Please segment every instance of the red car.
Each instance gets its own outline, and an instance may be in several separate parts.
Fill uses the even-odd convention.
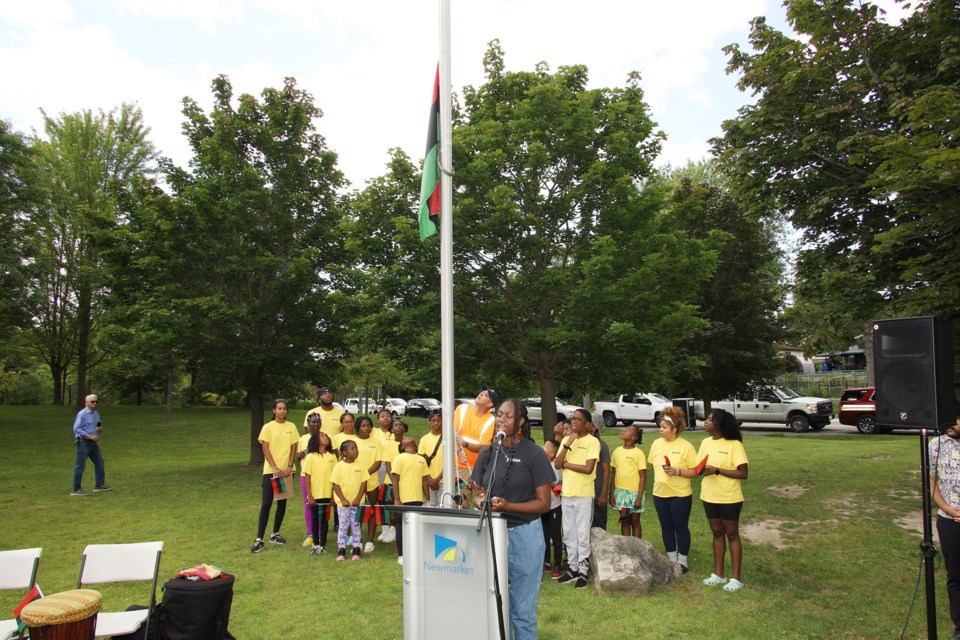
[[[890,428],[881,428],[876,425],[876,408],[874,396],[875,392],[874,386],[864,388],[855,388],[846,390],[840,398],[838,418],[841,424],[856,426],[859,432],[867,434],[890,432]]]

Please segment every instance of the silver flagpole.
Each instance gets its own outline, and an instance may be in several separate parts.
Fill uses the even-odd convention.
[[[440,83],[439,87],[440,139],[441,203],[440,227],[441,245],[440,267],[441,271],[441,393],[443,400],[442,431],[443,441],[443,463],[442,506],[450,508],[454,506],[456,469],[455,458],[455,437],[453,425],[454,399],[454,333],[453,310],[453,262],[452,177],[453,173],[452,146],[450,0],[440,0]]]

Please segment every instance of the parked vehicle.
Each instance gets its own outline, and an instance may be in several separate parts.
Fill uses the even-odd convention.
[[[454,406],[456,407],[462,404],[466,404],[473,405],[475,404],[475,398],[455,398],[454,402]]]
[[[798,433],[804,432],[811,428],[818,431],[828,425],[833,417],[833,404],[829,399],[810,397],[802,397],[794,391],[786,387],[764,387],[756,387],[752,398],[717,401],[712,403],[712,408],[722,408],[731,413],[741,422],[783,423],[792,431]],[[703,401],[695,401],[696,418],[705,419]]]
[[[403,416],[406,415],[407,403],[406,401],[400,398],[387,398],[383,403],[380,408],[377,409],[378,412],[383,409],[389,410],[393,417]]]
[[[653,393],[622,394],[616,402],[595,402],[593,408],[594,413],[601,416],[606,427],[614,427],[619,421],[626,426],[632,425],[634,421],[641,421],[656,422],[664,408],[673,405],[668,399],[661,395]]]
[[[539,397],[524,398],[522,402],[526,405],[528,412],[528,418],[532,424],[543,424],[541,401]],[[578,406],[566,403],[558,398],[555,400],[557,413],[556,416],[557,422],[570,419]]]
[[[435,411],[441,410],[442,406],[438,400],[431,398],[419,398],[412,399],[407,403],[405,415],[409,417],[429,417]]]
[[[890,431],[890,427],[877,427],[876,420],[875,387],[869,387],[846,389],[840,397],[838,419],[841,424],[856,426],[859,432],[864,434],[885,433]]]
[[[358,398],[347,398],[344,404],[344,410],[352,414],[367,413],[372,413],[376,411],[376,404],[373,399],[369,398],[362,399]]]

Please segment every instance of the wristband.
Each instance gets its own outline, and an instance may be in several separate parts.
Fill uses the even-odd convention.
[[[716,468],[715,473],[715,475],[720,475],[720,468]]]

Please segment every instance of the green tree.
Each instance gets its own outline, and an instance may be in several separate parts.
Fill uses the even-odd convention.
[[[700,165],[692,165],[669,174],[667,182],[671,188],[670,205],[666,214],[671,224],[701,243],[703,256],[711,256],[715,266],[710,277],[702,281],[696,294],[689,301],[705,324],[685,341],[679,353],[686,355],[688,364],[699,361],[699,365],[678,372],[678,381],[682,389],[703,399],[708,409],[713,399],[730,397],[746,389],[749,383],[770,379],[780,372],[774,344],[783,337],[778,312],[784,300],[783,269],[777,244],[775,216],[754,202],[748,204],[739,199],[715,170],[704,170],[704,165],[711,167],[716,163],[711,161]]]
[[[250,464],[258,464],[263,458],[257,437],[263,422],[265,393],[299,393],[304,380],[316,378],[323,363],[332,366],[345,319],[338,318],[329,298],[331,266],[341,260],[337,232],[340,214],[335,192],[344,182],[336,166],[336,156],[315,129],[314,122],[322,115],[310,94],[296,87],[296,80],[287,77],[282,88],[265,88],[259,99],[246,93],[234,99],[232,85],[224,75],[212,81],[213,107],[209,115],[191,98],[184,99],[184,131],[194,152],[189,171],[170,171],[169,180],[175,193],[190,212],[193,231],[183,242],[192,245],[186,252],[195,258],[194,277],[204,294],[209,321],[202,354],[201,384],[216,391],[244,390],[250,405]]]
[[[584,66],[561,67],[553,74],[543,62],[530,72],[506,72],[499,43],[493,42],[484,57],[486,81],[482,86],[464,88],[464,106],[454,130],[456,306],[476,355],[482,356],[490,373],[512,379],[535,378],[542,400],[546,428],[552,426],[558,381],[583,390],[609,385],[629,359],[662,357],[667,340],[651,340],[652,334],[677,336],[671,331],[657,332],[664,324],[659,306],[675,295],[655,279],[673,267],[645,258],[666,238],[636,184],[650,173],[662,139],[650,117],[637,74],[630,74],[624,87],[587,89],[588,73]],[[625,372],[639,385],[636,367]]]
[[[750,36],[751,53],[734,44],[727,47],[730,72],[740,74],[739,87],[759,96],[755,104],[742,108],[737,118],[724,123],[724,135],[713,144],[724,165],[732,170],[747,199],[776,203],[803,232],[805,243],[798,259],[795,322],[811,337],[806,346],[825,348],[849,345],[873,317],[930,314],[956,318],[960,309],[960,274],[955,267],[960,257],[960,129],[960,14],[953,0],[932,0],[916,3],[914,13],[895,26],[884,23],[875,5],[845,0],[787,0],[788,21],[800,37],[790,38],[756,17]]]
[[[47,200],[32,222],[32,307],[35,311],[36,345],[50,368],[54,384],[54,403],[63,403],[63,386],[70,367],[75,364],[78,404],[88,391],[88,372],[98,360],[93,353],[103,296],[109,291],[111,272],[104,268],[103,253],[113,244],[113,234],[129,212],[133,184],[154,174],[158,155],[147,138],[149,133],[138,107],[125,104],[109,113],[85,111],[52,118],[44,114],[46,139],[34,143],[40,154],[43,185]]]

